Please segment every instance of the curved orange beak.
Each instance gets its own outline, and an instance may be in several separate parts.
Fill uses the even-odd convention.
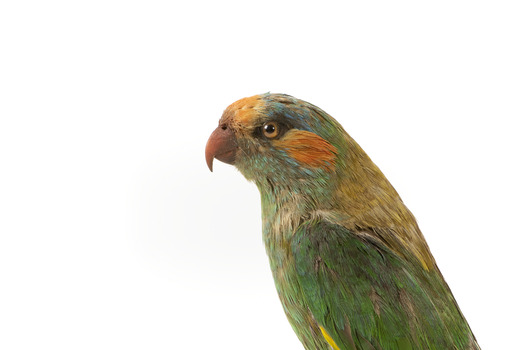
[[[231,165],[235,163],[236,152],[238,147],[234,132],[227,125],[221,125],[213,131],[207,143],[205,151],[206,161],[210,171],[213,171],[213,162],[214,158]]]

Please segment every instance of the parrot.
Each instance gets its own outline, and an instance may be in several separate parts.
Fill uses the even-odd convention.
[[[206,144],[205,159],[211,172],[214,159],[233,165],[248,180],[255,183],[260,193],[262,218],[262,236],[278,295],[287,318],[305,349],[333,350],[360,349],[481,349],[436,263],[414,217],[386,177],[358,144],[333,117],[315,105],[285,94],[266,93],[241,99],[227,107]]]

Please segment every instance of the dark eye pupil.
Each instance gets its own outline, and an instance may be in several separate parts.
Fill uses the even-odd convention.
[[[264,131],[265,129],[266,133],[270,134],[274,133],[276,129],[274,125],[270,124],[264,126]]]

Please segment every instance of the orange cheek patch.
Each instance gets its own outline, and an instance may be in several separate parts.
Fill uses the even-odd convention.
[[[291,130],[281,139],[274,141],[274,145],[278,148],[285,150],[289,156],[305,166],[317,168],[323,168],[327,170],[334,170],[336,157],[337,153],[337,149],[324,139],[314,133],[302,130]]]

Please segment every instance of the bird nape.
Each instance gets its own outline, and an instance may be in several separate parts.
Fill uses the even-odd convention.
[[[289,322],[306,349],[479,349],[477,342],[440,271],[414,218],[386,177],[335,119],[316,106],[288,95],[268,93],[238,100],[225,110],[216,129],[211,135],[206,146],[206,161],[211,171],[214,158],[234,166],[249,180],[256,184],[261,194],[264,241],[277,291]]]

